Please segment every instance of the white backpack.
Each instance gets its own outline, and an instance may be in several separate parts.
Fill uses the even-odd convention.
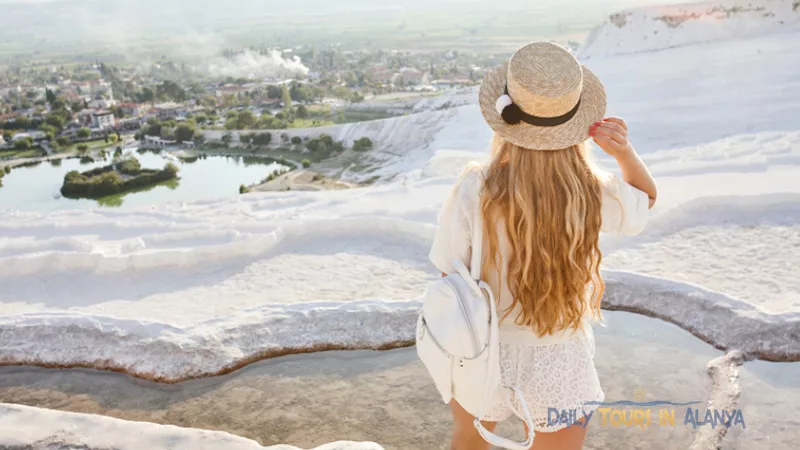
[[[502,385],[499,357],[499,330],[495,299],[489,285],[480,279],[482,236],[482,215],[477,211],[475,215],[470,271],[458,260],[453,263],[458,273],[448,275],[432,283],[426,292],[417,323],[416,345],[417,353],[429,372],[444,402],[449,403],[453,398],[467,411],[475,417],[474,425],[482,437],[492,445],[514,450],[528,450],[532,445],[534,437],[532,419],[526,403],[518,388]],[[523,442],[516,442],[499,436],[486,430],[481,421],[496,391],[507,387],[514,393],[522,411],[513,410],[528,426],[528,439]]]

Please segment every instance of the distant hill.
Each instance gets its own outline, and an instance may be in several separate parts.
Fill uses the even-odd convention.
[[[610,16],[607,21],[592,31],[578,51],[577,56],[584,59],[656,50],[699,43],[796,30],[800,29],[800,0],[724,0],[717,1],[666,6],[657,6],[627,10]]]

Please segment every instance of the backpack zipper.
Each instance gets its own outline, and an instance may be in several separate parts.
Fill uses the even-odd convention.
[[[455,281],[445,277],[446,282],[453,288],[456,293],[461,312],[470,335],[474,350],[473,358],[478,355],[480,351],[477,338],[464,301],[465,296],[462,290]]]

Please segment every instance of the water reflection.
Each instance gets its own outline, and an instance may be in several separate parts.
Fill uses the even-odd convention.
[[[213,155],[192,156],[180,158],[164,153],[142,150],[127,150],[124,155],[138,158],[143,168],[160,169],[170,162],[180,167],[179,180],[174,180],[141,189],[96,200],[63,198],[59,193],[64,177],[69,171],[76,170],[82,172],[109,164],[111,160],[110,155],[104,158],[79,157],[50,161],[46,164],[35,162],[16,167],[3,178],[3,185],[0,189],[0,209],[38,210],[43,211],[65,209],[87,209],[99,207],[134,207],[175,202],[184,202],[217,197],[235,197],[239,195],[239,186],[257,183],[284,166],[272,159],[253,156]]]
[[[100,198],[96,200],[99,205],[103,207],[121,207],[124,203],[124,198],[127,196],[143,192],[148,192],[159,187],[166,187],[171,190],[176,190],[180,184],[180,179],[174,179],[148,186],[142,187],[137,189],[122,193]]]

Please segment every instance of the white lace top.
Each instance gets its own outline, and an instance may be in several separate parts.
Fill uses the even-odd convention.
[[[473,219],[479,209],[479,197],[486,166],[480,166],[476,164],[468,168],[456,184],[439,212],[439,226],[429,256],[433,264],[441,271],[448,274],[454,272],[453,261],[458,259],[468,267],[470,262]],[[642,231],[647,223],[649,207],[648,195],[614,176],[610,175],[603,181],[602,192],[602,231],[607,232],[632,235]],[[501,342],[531,345],[547,345],[566,341],[572,333],[571,329],[539,337],[528,327],[515,325],[514,319],[521,310],[518,305],[500,324]],[[513,297],[507,287],[507,283],[502,283],[502,292],[494,294],[498,299],[498,313],[502,315],[513,305]],[[499,248],[503,261],[507,261],[512,251],[505,235],[501,232],[499,238]],[[495,286],[494,274],[485,274],[486,281]],[[505,278],[506,274],[502,271],[501,276]]]

